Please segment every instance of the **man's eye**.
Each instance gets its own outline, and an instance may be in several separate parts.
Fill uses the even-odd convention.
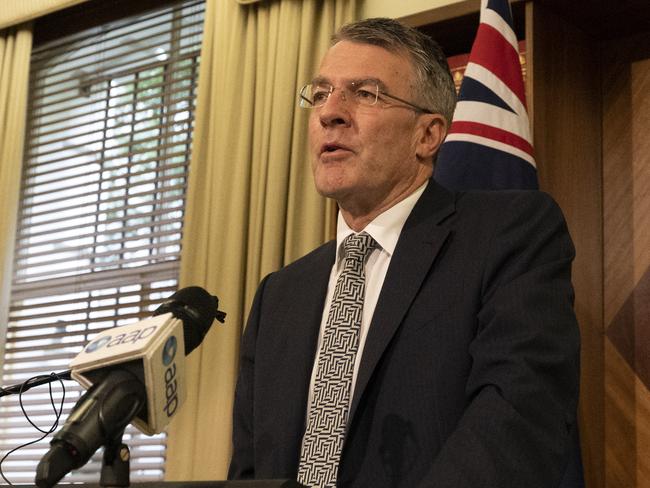
[[[314,89],[312,96],[313,102],[314,104],[323,103],[326,101],[329,95],[329,90],[321,89],[316,89],[315,91]]]
[[[374,102],[376,98],[376,96],[375,92],[367,90],[367,89],[360,88],[356,90],[355,95],[358,100],[366,102]]]

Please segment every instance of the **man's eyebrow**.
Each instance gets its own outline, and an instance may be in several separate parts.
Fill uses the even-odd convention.
[[[359,86],[369,82],[376,83],[378,86],[380,91],[386,91],[386,86],[381,80],[377,78],[370,77],[368,78],[362,78],[347,80],[346,85],[353,84]],[[314,78],[309,82],[313,85],[327,85],[334,86],[328,78],[322,76],[318,76]]]
[[[370,77],[372,78],[366,78],[354,80],[352,80],[353,83],[359,85],[370,82],[377,84],[378,87],[380,91],[386,91],[386,87],[384,83],[380,79]]]
[[[318,77],[313,78],[310,83],[312,85],[322,85],[324,84],[331,85],[331,83],[327,78],[320,76],[316,76]]]

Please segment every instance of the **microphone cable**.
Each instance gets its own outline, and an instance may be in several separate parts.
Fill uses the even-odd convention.
[[[43,435],[38,438],[18,446],[7,452],[0,460],[0,475],[5,482],[10,486],[15,486],[5,475],[2,468],[4,461],[13,453],[21,449],[39,442],[55,431],[57,429],[63,410],[66,393],[63,378],[60,374],[54,372],[49,375],[40,375],[32,377],[23,382],[18,393],[19,403],[23,415],[32,426]],[[60,404],[57,411],[52,388],[52,382],[48,382],[49,394],[51,403],[55,417],[54,424],[47,430],[42,429],[34,423],[27,412],[23,403],[23,393],[29,389],[34,383],[49,378],[60,383],[62,390],[62,395]],[[1,392],[8,392],[4,388],[0,387]]]

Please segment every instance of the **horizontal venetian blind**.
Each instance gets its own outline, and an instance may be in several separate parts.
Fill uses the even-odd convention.
[[[1,385],[18,384],[33,376],[67,369],[70,360],[101,330],[142,320],[177,288],[185,192],[190,154],[204,8],[203,1],[184,1],[132,18],[97,27],[37,48],[32,55],[30,77],[30,104],[13,271],[13,278]],[[131,449],[131,481],[152,481],[164,478],[165,435],[146,437],[130,425],[123,439]],[[17,396],[7,396],[0,402],[0,451],[2,455],[21,444],[38,437],[21,412]],[[3,464],[3,472],[12,483],[33,483],[36,466],[49,447],[49,438],[12,454]],[[37,425],[48,427],[54,420],[47,385],[26,392],[22,403]],[[71,482],[97,482],[102,458],[99,451],[88,465],[64,479]],[[63,421],[83,391],[76,383],[67,381]],[[55,402],[60,402],[61,388],[55,384]]]

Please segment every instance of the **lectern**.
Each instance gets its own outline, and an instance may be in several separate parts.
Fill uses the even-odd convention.
[[[130,484],[130,488],[308,488],[303,485],[293,480],[285,479],[272,479],[270,480],[262,480],[214,481],[186,481],[166,482],[162,481],[156,482],[148,482],[134,483]],[[92,488],[101,488],[98,483],[93,483],[71,484],[62,483],[57,485],[57,487]],[[23,488],[37,488],[36,485],[19,485]]]
[[[271,480],[249,480],[227,481],[199,481],[177,482],[165,482],[137,483],[131,484],[131,488],[308,488],[303,485],[293,480],[285,479],[273,479]]]

